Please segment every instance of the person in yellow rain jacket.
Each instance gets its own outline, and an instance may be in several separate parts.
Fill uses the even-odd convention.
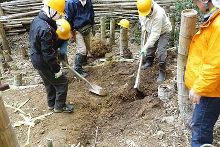
[[[213,129],[216,122],[220,114],[220,9],[219,11],[220,4],[220,0],[194,0],[199,9],[204,14],[204,23],[200,27],[198,32],[193,37],[190,45],[188,57],[185,74],[185,82],[186,86],[190,89],[189,95],[189,99],[196,104],[193,114],[192,121],[192,132],[191,147],[199,147],[205,144],[212,144],[213,140]]]

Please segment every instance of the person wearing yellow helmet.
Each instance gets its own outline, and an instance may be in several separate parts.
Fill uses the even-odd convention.
[[[157,3],[152,0],[137,0],[137,9],[138,9],[140,24],[141,22],[142,31],[146,33],[147,31],[147,40],[145,44],[141,50],[141,53],[145,55],[146,57],[146,61],[147,62],[142,65],[142,69],[146,69],[152,65],[154,61],[155,55],[157,52],[157,56],[159,61],[159,74],[157,80],[157,82],[162,82],[165,80],[166,76],[166,67],[165,69],[167,54],[167,49],[166,49],[172,28],[171,23],[165,12],[163,8],[158,5]]]
[[[123,27],[128,29],[130,26],[130,22],[126,19],[121,19],[119,23],[117,24]]]
[[[29,40],[30,42],[30,56],[33,67],[37,69],[44,83],[46,89],[48,109],[50,110],[54,110],[54,112],[65,112],[69,113],[73,111],[73,105],[66,105],[66,100],[68,88],[68,80],[66,76],[62,73],[57,56],[58,44],[59,40],[58,36],[56,32],[57,28],[56,20],[60,18],[60,16],[64,14],[63,9],[64,11],[65,5],[65,0],[43,0],[44,5],[42,9],[38,15],[32,20],[30,28]],[[62,35],[62,39],[67,39],[69,36]]]
[[[71,27],[69,23],[66,19],[62,18],[57,20],[56,19],[57,28],[56,33],[58,34],[58,38],[62,39],[63,40],[68,40],[70,38],[71,34]]]
[[[189,99],[196,105],[193,112],[192,121],[189,125],[192,131],[191,146],[193,147],[212,146],[213,140],[213,130],[216,123],[219,117],[220,113],[220,50],[220,26],[219,28],[220,20],[220,10],[219,8],[220,4],[220,0],[194,0],[199,9],[204,15],[204,20],[203,24],[199,27],[199,31],[193,36],[189,49],[188,56],[185,73],[185,83],[189,90]]]
[[[61,60],[61,66],[62,64],[61,68],[62,68],[66,65],[63,65],[62,61],[63,61],[67,63],[68,63],[67,56],[67,48],[68,44],[67,40],[71,37],[71,27],[69,23],[66,19],[62,18],[57,20],[56,19],[57,28],[56,32],[58,36],[59,39],[61,39],[58,44],[59,50],[58,48],[59,52],[58,59]]]
[[[87,62],[87,55],[90,49],[90,34],[91,30],[94,37],[95,33],[95,29],[94,12],[93,6],[91,0],[68,0],[65,8],[65,12],[66,16],[65,17],[70,24],[72,29],[72,35],[76,44],[77,48],[75,59],[75,61],[74,70],[75,70],[84,77],[88,75],[84,70],[82,66],[86,64]]]

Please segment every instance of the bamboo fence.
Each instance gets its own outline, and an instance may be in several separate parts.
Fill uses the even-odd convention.
[[[42,0],[14,0],[16,1],[5,2],[1,3],[0,8],[0,23],[2,23],[5,30],[7,36],[23,33],[29,30],[29,27],[32,20],[39,12],[43,5]],[[138,20],[138,14],[136,6],[136,0],[92,0],[96,18],[103,17],[118,18],[116,19],[126,18],[130,20]],[[178,0],[156,0],[157,3],[162,6],[172,5],[173,3],[177,1]],[[99,24],[99,20],[95,23]]]

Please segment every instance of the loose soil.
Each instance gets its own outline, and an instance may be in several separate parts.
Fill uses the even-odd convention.
[[[89,57],[90,64],[84,67],[89,74],[87,80],[104,88],[109,92],[107,96],[99,96],[89,92],[89,85],[77,77],[67,69],[67,76],[69,80],[69,87],[67,100],[67,104],[74,104],[74,110],[72,114],[58,113],[54,113],[46,117],[42,120],[35,121],[35,125],[30,128],[30,135],[29,146],[34,147],[40,147],[46,145],[46,139],[49,138],[53,140],[54,147],[65,147],[69,146],[74,147],[154,147],[186,147],[190,146],[191,131],[183,124],[179,117],[179,114],[175,82],[177,53],[172,48],[168,51],[167,72],[167,80],[162,84],[168,84],[171,88],[172,96],[168,101],[164,102],[158,98],[158,88],[159,84],[155,82],[158,75],[158,64],[156,60],[153,66],[146,70],[141,70],[141,80],[140,89],[145,95],[143,98],[139,97],[133,87],[138,65],[138,57],[140,46],[134,43],[128,43],[133,56],[133,61],[124,59],[119,57],[119,43],[117,40],[112,50],[113,56],[113,61],[100,62],[100,58]],[[8,82],[12,88],[1,93],[5,104],[17,107],[22,103],[28,99],[30,100],[20,109],[25,112],[24,117],[34,118],[52,112],[47,110],[46,95],[44,86],[37,72],[32,66],[29,59],[23,59],[19,53],[20,45],[23,44],[27,49],[29,48],[28,39],[28,33],[21,35],[8,38],[12,51],[12,55],[13,61],[9,62],[11,69],[3,73],[2,82]],[[28,138],[28,125],[23,125],[14,128],[21,146],[24,146]],[[24,89],[13,86],[13,76],[19,72],[23,73],[23,86],[34,85],[38,86]],[[10,118],[12,125],[19,121],[25,121],[20,112],[14,112],[14,109],[7,107],[8,114]],[[68,48],[68,57],[69,63],[72,67],[74,63],[74,58],[76,47],[72,43]],[[220,123],[218,123],[215,129],[215,145],[220,147]]]

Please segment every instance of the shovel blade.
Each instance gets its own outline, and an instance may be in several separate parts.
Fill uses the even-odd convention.
[[[98,95],[102,96],[106,96],[107,95],[107,91],[101,87],[97,85],[93,84],[91,84],[91,86],[89,90],[91,92]]]
[[[137,88],[135,88],[136,92],[136,94],[137,98],[142,99],[144,99],[145,95],[144,93]]]

